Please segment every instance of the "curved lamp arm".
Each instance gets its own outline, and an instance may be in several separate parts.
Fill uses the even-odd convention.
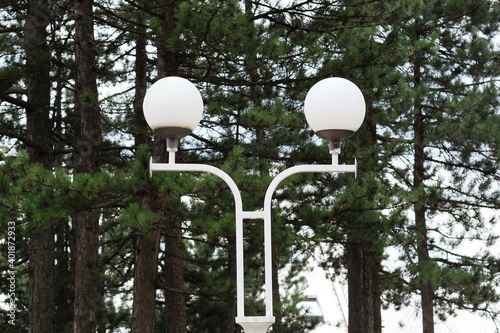
[[[264,232],[265,254],[265,263],[266,267],[265,271],[266,305],[266,313],[272,315],[272,274],[271,265],[272,261],[271,242],[271,209],[272,197],[278,185],[285,179],[293,174],[302,173],[315,173],[330,172],[344,173],[348,172],[352,173],[356,173],[357,167],[357,162],[353,165],[340,165],[336,164],[326,165],[301,165],[292,167],[283,171],[276,176],[269,185],[265,195],[264,204]]]
[[[353,165],[338,165],[337,153],[332,153],[333,156],[331,165],[302,165],[289,168],[280,173],[275,177],[267,188],[264,200],[264,211],[243,211],[241,194],[234,180],[225,172],[215,167],[204,164],[175,164],[175,151],[170,151],[169,163],[153,163],[152,158],[150,160],[150,177],[153,171],[176,171],[199,172],[207,172],[217,176],[225,182],[231,190],[235,201],[236,237],[237,285],[237,312],[236,323],[240,325],[249,333],[257,333],[266,332],[267,328],[275,322],[275,318],[273,314],[272,281],[271,213],[272,197],[276,189],[281,182],[288,177],[294,174],[301,173],[313,173],[330,172],[344,173],[348,172],[353,173],[357,173],[357,162]],[[243,242],[243,219],[264,219],[265,289],[265,300],[266,316],[245,316],[244,311],[244,265]]]
[[[225,172],[213,166],[204,164],[175,164],[175,152],[170,151],[169,163],[153,163],[152,157],[150,160],[150,177],[153,171],[176,171],[199,172],[206,172],[215,175],[224,181],[229,187],[234,197],[235,203],[236,234],[237,270],[237,307],[238,315],[244,316],[244,285],[243,262],[243,208],[241,194],[234,180]]]

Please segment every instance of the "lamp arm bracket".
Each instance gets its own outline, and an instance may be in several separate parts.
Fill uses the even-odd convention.
[[[244,214],[241,194],[235,182],[227,173],[220,169],[210,165],[202,164],[153,163],[152,157],[150,160],[150,177],[153,171],[168,171],[205,172],[215,175],[225,182],[229,187],[233,195],[235,202],[236,238],[237,283],[237,308],[238,316],[244,316],[244,269],[243,236],[243,218],[253,214],[249,213]]]
[[[225,172],[215,167],[204,164],[195,164],[153,163],[152,158],[150,160],[150,177],[153,171],[168,171],[207,172],[216,175],[226,183],[232,191],[235,201],[236,236],[237,276],[237,316],[243,324],[247,319],[251,322],[256,320],[259,321],[266,318],[265,322],[269,321],[270,325],[273,321],[273,314],[272,291],[272,269],[271,265],[272,261],[271,242],[271,205],[272,197],[278,185],[285,179],[293,174],[302,173],[320,173],[324,172],[351,173],[357,173],[357,162],[353,165],[340,165],[336,164],[328,165],[303,165],[292,167],[283,171],[275,177],[267,188],[264,200],[264,211],[243,211],[241,194],[234,180]],[[264,243],[265,247],[264,251],[265,263],[265,297],[266,317],[244,317],[244,276],[243,235],[243,219],[260,219],[264,218]]]

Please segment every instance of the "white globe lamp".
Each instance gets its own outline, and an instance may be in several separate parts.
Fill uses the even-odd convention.
[[[203,101],[200,93],[194,84],[186,79],[180,77],[173,76],[163,78],[155,82],[147,91],[143,103],[143,110],[146,121],[156,134],[164,138],[177,140],[191,133],[199,123],[202,117],[203,111]]]
[[[353,83],[349,80],[337,77],[332,77],[320,81],[313,85],[306,96],[304,106],[304,111],[307,122],[316,135],[330,142],[331,147],[339,148],[341,140],[351,137],[359,128],[364,120],[366,107],[364,98],[360,89]]]

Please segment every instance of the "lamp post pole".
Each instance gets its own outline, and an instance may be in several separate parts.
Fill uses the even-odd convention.
[[[175,159],[179,139],[192,131],[200,120],[203,107],[199,93],[189,81],[176,77],[169,77],[159,81],[152,86],[146,95],[144,103],[144,112],[148,123],[157,134],[167,138],[168,163],[154,163],[150,159],[150,177],[154,171],[208,172],[215,175],[224,181],[232,192],[235,202],[237,282],[237,310],[236,323],[242,326],[246,333],[265,333],[275,321],[273,314],[272,283],[271,216],[272,197],[279,184],[285,179],[293,174],[327,172],[343,173],[347,172],[356,174],[357,165],[338,165],[338,156],[340,152],[340,140],[351,136],[360,126],[364,118],[365,106],[362,94],[354,84],[344,79],[336,78],[325,79],[313,86],[306,97],[305,106],[306,117],[309,123],[318,136],[329,140],[333,163],[324,165],[298,165],[285,170],[273,179],[266,191],[263,210],[255,211],[244,211],[241,194],[234,180],[225,172],[215,167],[204,164],[176,164]],[[259,219],[264,220],[265,316],[245,316],[243,232],[243,223],[245,219]],[[333,124],[316,118],[325,116],[324,111],[329,112],[337,107],[340,101],[344,104],[340,106],[341,111],[351,113],[339,122],[343,128],[336,127],[339,123],[338,118]],[[357,105],[347,104],[344,100],[354,95]],[[176,119],[177,116],[191,118],[191,122]],[[354,118],[354,123],[349,125],[349,120]],[[167,109],[167,116],[161,114]],[[179,106],[187,112],[179,111]]]

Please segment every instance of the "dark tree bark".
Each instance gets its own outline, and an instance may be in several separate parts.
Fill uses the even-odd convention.
[[[76,89],[75,108],[80,114],[80,137],[78,141],[78,158],[77,172],[84,173],[94,173],[99,171],[100,167],[100,159],[102,135],[100,120],[100,111],[98,101],[98,94],[96,76],[95,46],[94,42],[93,19],[93,0],[76,0],[74,4],[75,24],[75,35]]]
[[[155,325],[156,303],[156,287],[158,267],[159,244],[161,232],[159,228],[154,228],[151,231],[144,234],[140,233],[135,237],[134,280],[134,297],[132,313],[132,333],[153,333]],[[134,111],[135,123],[134,134],[136,146],[148,143],[148,126],[145,120],[142,107],[143,99],[145,95],[147,82],[147,73],[146,68],[147,62],[145,29],[139,26],[136,40],[135,81],[135,90]],[[158,210],[154,204],[155,196],[150,194],[144,196],[141,208],[144,210]]]
[[[347,245],[346,250],[348,273],[348,311],[349,315],[348,324],[348,333],[381,333],[381,318],[380,285],[379,277],[380,267],[380,257],[356,242],[351,242]]]
[[[75,284],[74,322],[75,332],[90,332],[95,333],[96,329],[96,324],[98,300],[98,262],[99,264],[98,249],[99,245],[98,238],[98,225],[99,217],[95,212],[90,211],[79,213],[76,218],[76,247]]]
[[[95,51],[93,25],[93,0],[76,0],[74,4],[75,24],[75,31],[76,89],[75,106],[80,115],[80,122],[81,130],[77,146],[78,154],[78,163],[75,170],[79,173],[95,173],[99,171],[100,165],[100,147],[102,138],[96,79]],[[76,234],[75,297],[74,331],[80,333],[96,333],[96,318],[98,294],[98,274],[99,258],[98,254],[99,242],[99,212],[91,211],[85,211],[77,214],[74,223]]]
[[[178,55],[174,47],[168,42],[170,34],[172,33],[176,25],[175,18],[175,13],[176,7],[179,1],[175,0],[169,0],[166,4],[162,2],[161,10],[157,13],[160,20],[159,24],[156,30],[157,60],[158,77],[161,78],[173,75],[178,75],[178,68],[179,66]]]
[[[418,275],[425,276],[421,279],[419,289],[420,289],[423,320],[423,333],[434,333],[434,308],[433,304],[434,292],[432,285],[424,278],[429,274],[425,273],[427,264],[430,260],[427,238],[426,211],[425,204],[418,200],[414,205],[415,217],[415,224],[417,239],[417,251],[419,266],[421,270]],[[413,125],[414,135],[414,179],[413,190],[420,191],[424,184],[425,170],[425,154],[424,150],[425,144],[424,140],[425,134],[425,128],[423,111],[421,98],[417,96],[414,102],[414,108],[415,116]],[[422,75],[418,59],[414,65],[414,79],[415,89],[418,90],[420,86],[421,75]]]
[[[134,107],[135,127],[133,131],[136,145],[147,144],[148,140],[148,125],[145,119],[142,106],[147,87],[147,60],[148,62],[146,47],[147,38],[145,27],[138,25],[137,27],[136,48],[135,67],[134,65],[135,75],[135,88]],[[143,15],[139,13],[138,21],[142,22]]]
[[[31,144],[27,147],[30,158],[32,162],[39,163],[46,167],[50,167],[51,145],[51,139],[52,133],[50,117],[50,91],[51,87],[50,74],[50,53],[47,41],[47,29],[49,22],[49,1],[43,0],[33,0],[28,2],[28,12],[25,25],[25,38],[24,42],[26,54],[27,92],[28,101],[27,118],[27,139]]]
[[[382,315],[381,311],[382,307],[381,300],[380,275],[381,269],[381,256],[377,254],[371,256],[370,264],[368,270],[369,274],[371,274],[371,280],[373,284],[370,293],[370,304],[372,308],[373,314],[373,333],[382,333]]]
[[[381,333],[382,329],[381,314],[381,303],[380,276],[382,255],[381,251],[385,244],[382,236],[387,226],[386,221],[381,220],[375,204],[376,196],[380,194],[379,188],[373,188],[368,190],[362,200],[355,200],[354,204],[360,211],[347,217],[347,243],[345,247],[345,253],[348,272],[348,333]],[[358,132],[355,139],[360,146],[361,150],[370,151],[369,157],[365,156],[358,170],[362,173],[377,172],[380,158],[377,152],[366,148],[375,146],[377,142],[377,125],[374,118],[367,117],[362,128]]]
[[[74,241],[71,237],[72,233],[69,227],[67,220],[57,222],[55,229],[56,236],[55,249],[55,258],[57,263],[55,273],[55,302],[57,310],[56,323],[56,332],[67,332],[73,324],[74,314],[74,262],[70,258],[69,248],[71,248]]]
[[[132,332],[141,333],[154,333],[156,294],[156,285],[158,266],[158,259],[160,235],[160,229],[155,228],[146,234],[138,235],[135,240],[135,258],[134,267],[135,271],[134,278],[134,296],[132,318]],[[141,208],[146,209],[151,209],[146,201]]]
[[[71,229],[69,219],[62,221],[58,221],[55,226],[55,260],[56,264],[55,269],[55,290],[56,321],[56,332],[68,332],[72,330],[74,317],[74,267],[75,263],[72,259],[73,252],[69,250],[73,248],[74,240],[74,234]],[[63,92],[64,82],[63,69],[59,66],[55,75],[55,92],[52,115],[52,124],[54,137],[63,137]],[[54,154],[51,165],[55,168],[59,168],[63,167],[63,154]],[[62,63],[62,50],[59,49],[55,52],[54,61]],[[54,142],[54,151],[60,151],[64,149],[64,144],[60,142]]]
[[[349,316],[348,321],[348,329],[349,333],[360,333],[365,332],[365,320],[362,318],[365,312],[365,303],[363,300],[363,282],[363,260],[361,250],[357,244],[352,242],[347,245],[346,253],[347,257],[348,277],[348,312]]]
[[[34,163],[39,163],[46,168],[50,167],[51,145],[50,100],[50,54],[47,42],[47,27],[49,23],[49,1],[43,0],[28,1],[28,9],[24,29],[25,36],[24,45],[26,54],[27,112],[27,139],[30,143],[28,150],[30,161]],[[54,262],[54,233],[51,221],[45,221],[46,225],[36,226],[31,234],[29,246],[29,287],[30,291],[29,306],[29,332],[36,333],[50,333],[55,332]]]
[[[54,239],[52,229],[37,228],[32,234],[29,246],[30,260],[30,272],[29,276],[30,296],[30,322],[29,333],[48,333],[55,332],[55,310],[54,287]]]
[[[167,217],[167,222],[165,236],[165,267],[164,271],[165,287],[165,309],[166,333],[182,333],[186,332],[186,315],[184,289],[184,247],[182,239],[182,230],[181,221],[175,217]]]

